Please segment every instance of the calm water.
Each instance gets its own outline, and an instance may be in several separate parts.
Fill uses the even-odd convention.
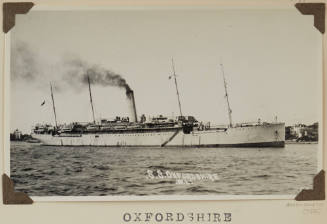
[[[312,188],[313,177],[317,172],[317,144],[290,144],[283,148],[149,148],[118,148],[96,147],[60,147],[42,146],[37,144],[20,142],[11,142],[11,177],[14,181],[16,190],[25,192],[32,196],[48,196],[57,195],[64,196],[91,195],[95,196],[104,195],[175,195],[242,194],[260,195],[265,194],[273,195],[278,194],[297,194],[302,188]],[[184,182],[178,182],[172,173],[195,174]],[[157,169],[165,175],[166,171],[173,176],[158,178]],[[197,174],[202,174],[202,178],[208,174],[212,174],[213,179],[205,179],[199,180]],[[154,175],[149,177],[149,172]]]

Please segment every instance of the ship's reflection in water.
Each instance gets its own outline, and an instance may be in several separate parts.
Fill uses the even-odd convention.
[[[14,181],[16,190],[25,192],[32,196],[83,196],[90,195],[94,196],[109,195],[238,195],[264,195],[296,194],[303,188],[311,189],[313,178],[317,171],[317,144],[293,144],[287,145],[283,148],[150,148],[119,148],[97,147],[65,147],[43,146],[37,144],[20,142],[11,142],[11,177]],[[202,174],[215,174],[220,178],[216,180],[196,180],[191,184],[176,184],[176,178],[157,178],[151,179],[147,178],[149,170],[156,172],[156,170],[179,173]]]

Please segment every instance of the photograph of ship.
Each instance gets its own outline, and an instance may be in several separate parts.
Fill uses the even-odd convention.
[[[183,116],[175,71],[173,65],[173,77],[176,89],[179,109],[179,116],[170,119],[162,115],[156,117],[152,117],[148,122],[144,113],[138,122],[135,100],[133,91],[127,85],[126,94],[129,106],[131,112],[130,117],[122,117],[117,116],[114,120],[103,119],[99,122],[95,121],[94,108],[91,90],[90,78],[86,70],[86,75],[88,82],[91,110],[92,109],[93,122],[87,123],[82,123],[74,122],[67,125],[58,126],[54,99],[52,85],[50,87],[53,110],[55,121],[55,126],[49,125],[36,125],[32,132],[32,137],[41,141],[44,145],[61,146],[110,146],[137,147],[141,146],[162,147],[166,147],[170,146],[175,147],[284,147],[285,141],[285,127],[284,123],[278,122],[271,123],[258,121],[254,123],[242,123],[233,125],[232,120],[232,111],[229,104],[226,81],[224,77],[225,96],[228,108],[229,125],[210,126],[210,123],[204,124],[198,121],[192,116]],[[222,69],[223,78],[224,73]]]
[[[273,196],[286,195],[293,197],[304,188],[312,188],[312,181],[318,170],[319,132],[321,116],[321,89],[320,82],[322,70],[321,47],[321,35],[312,25],[311,19],[302,16],[296,10],[194,9],[159,9],[121,10],[31,11],[26,15],[19,16],[10,36],[10,175],[17,190],[32,196],[108,196],[139,196],[180,196],[269,195]]]

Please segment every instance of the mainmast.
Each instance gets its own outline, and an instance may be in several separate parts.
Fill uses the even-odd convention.
[[[182,113],[180,98],[179,92],[178,90],[177,77],[176,79],[175,67],[173,57],[172,59],[172,67],[173,73],[175,84],[176,90],[178,101],[179,108],[180,114],[180,116],[183,116]]]
[[[219,64],[221,65],[222,74],[224,83],[225,95],[227,103],[228,109],[229,122],[229,126],[232,127],[232,109],[231,111],[228,95],[227,88],[227,84],[225,78],[223,66],[223,64]]]
[[[56,112],[55,108],[55,104],[54,99],[52,85],[50,81],[50,88],[52,101],[54,116],[55,120],[55,124],[56,128],[58,127],[57,122]]]
[[[90,83],[90,79],[88,75],[87,77],[89,89],[90,101],[90,102],[92,110],[93,119],[93,123],[95,123],[95,119],[94,110],[92,96]]]

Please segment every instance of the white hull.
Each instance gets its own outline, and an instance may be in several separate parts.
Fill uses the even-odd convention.
[[[32,134],[32,137],[38,139],[45,145],[62,146],[125,146],[138,147],[142,146],[163,147],[171,147],[175,146],[180,147],[249,147],[253,146],[262,147],[283,147],[285,142],[285,127],[284,123],[274,123],[270,124],[242,127],[237,127],[229,128],[226,130],[207,130],[199,131],[195,130],[188,134],[183,133],[183,131],[170,130],[158,132],[138,133],[96,133],[78,134],[62,136],[54,136],[46,134]]]

